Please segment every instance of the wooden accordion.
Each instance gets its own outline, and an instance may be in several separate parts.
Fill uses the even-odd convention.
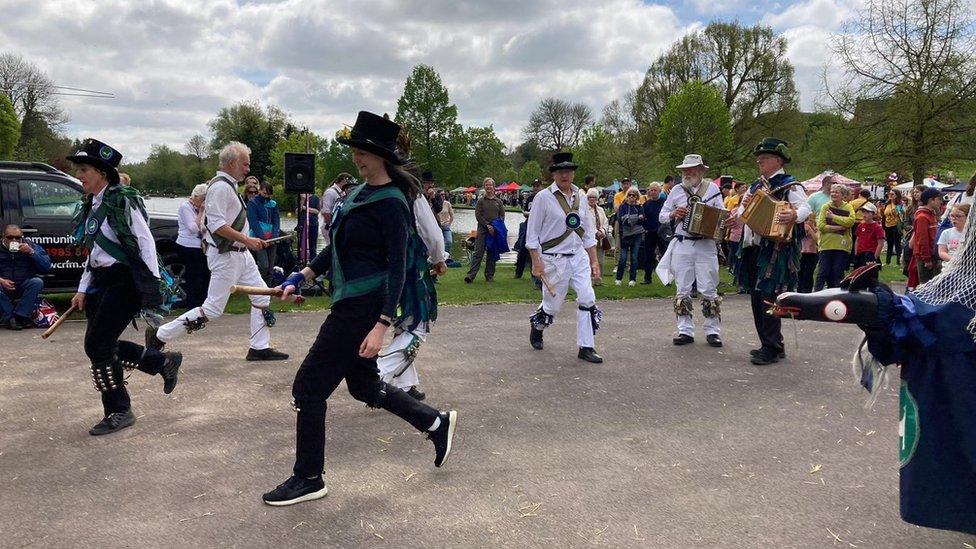
[[[697,236],[719,240],[723,239],[726,222],[730,214],[729,210],[713,207],[701,202],[694,202],[689,207],[687,215],[682,219],[682,228],[690,234]]]
[[[792,240],[794,223],[777,223],[776,218],[778,213],[792,210],[791,204],[786,201],[776,201],[765,189],[760,188],[753,193],[751,202],[743,211],[742,218],[746,225],[750,227],[753,232],[776,242],[788,242]]]

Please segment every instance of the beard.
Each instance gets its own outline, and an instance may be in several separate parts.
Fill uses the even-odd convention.
[[[702,181],[704,177],[700,176],[683,175],[682,178],[682,184],[687,187],[692,188],[697,187]]]

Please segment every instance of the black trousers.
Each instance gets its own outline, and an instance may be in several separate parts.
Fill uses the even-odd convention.
[[[100,393],[105,416],[117,412],[124,412],[130,409],[130,398],[123,381],[123,364],[152,375],[159,374],[165,358],[161,353],[127,341],[119,341],[119,337],[141,308],[141,300],[129,268],[118,263],[109,267],[92,269],[93,281],[86,297],[85,310],[88,321],[85,334],[84,349],[93,366],[110,362],[114,378],[119,380],[117,388]]]
[[[530,259],[530,255],[527,249],[523,246],[518,250],[515,265],[515,278],[522,278],[526,266],[531,263]]]
[[[652,282],[652,275],[658,264],[658,252],[663,255],[665,251],[664,243],[660,238],[656,230],[652,231],[645,231],[643,244],[644,248],[644,282]]]
[[[887,249],[886,250],[886,264],[890,264],[892,255],[894,255],[897,265],[901,263],[902,250],[901,245],[902,236],[898,226],[892,227],[885,227],[885,233]]]
[[[382,309],[383,296],[380,292],[346,299],[334,304],[296,375],[293,386],[293,394],[297,412],[295,476],[306,477],[320,476],[324,467],[326,401],[344,378],[350,393],[354,398],[371,406],[385,409],[405,420],[419,431],[427,431],[438,416],[438,411],[414,399],[399,389],[381,381],[375,359],[365,359],[358,356],[359,347],[378,319]]]
[[[813,291],[814,285],[814,277],[818,261],[818,253],[801,253],[800,268],[798,275],[798,292],[803,293],[809,293]]]
[[[477,233],[474,250],[469,270],[466,276],[472,279],[478,274],[482,260],[484,258],[486,262],[485,271],[485,275],[486,279],[493,278],[496,270],[496,262],[492,260],[490,256],[485,259],[486,251],[486,241],[487,231],[479,226]]]
[[[751,295],[751,306],[755,326],[763,352],[769,354],[780,352],[784,350],[783,337],[781,331],[781,319],[767,313],[769,306],[765,302],[775,302],[776,295],[761,293],[754,288],[749,288]],[[743,249],[743,260],[740,267],[749,271],[748,280],[759,280],[759,268],[758,264],[759,246],[751,246]]]
[[[845,250],[824,250],[819,252],[818,268],[815,286],[815,291],[820,291],[826,287],[831,288],[838,287],[850,262],[850,254]]]
[[[206,297],[210,279],[210,272],[204,252],[201,248],[193,248],[177,245],[177,256],[184,267],[183,284],[186,294],[184,306],[187,310],[201,305]]]

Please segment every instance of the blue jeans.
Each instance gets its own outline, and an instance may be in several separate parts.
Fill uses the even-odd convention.
[[[0,318],[4,319],[8,319],[13,315],[22,319],[31,320],[33,315],[39,295],[43,288],[43,282],[39,277],[34,277],[15,285],[14,291],[3,290],[0,294]],[[19,297],[19,300],[15,306],[13,301]]]
[[[825,288],[833,288],[839,286],[849,262],[850,253],[845,250],[826,250],[819,253],[818,271],[814,290],[819,291]]]
[[[450,227],[442,227],[443,236],[444,238],[445,250],[450,256],[453,243],[453,235],[452,231]]]
[[[630,259],[629,280],[636,281],[638,266],[638,258],[641,242],[641,234],[634,235],[622,238],[621,245],[621,250],[616,272],[616,280],[622,280],[624,271],[629,257]]]

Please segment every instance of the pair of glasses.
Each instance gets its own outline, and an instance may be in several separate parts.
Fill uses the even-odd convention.
[[[4,238],[5,240],[18,241],[22,241],[24,237],[20,236],[6,236],[5,234]]]

